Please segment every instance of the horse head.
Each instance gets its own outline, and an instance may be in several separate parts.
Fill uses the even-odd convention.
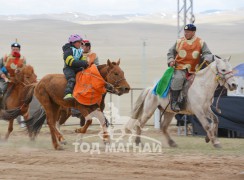
[[[34,71],[34,69],[31,65],[27,65],[23,67],[20,71],[16,73],[15,78],[16,82],[20,82],[26,85],[27,85],[37,82],[37,77]]]
[[[221,59],[220,57],[216,56],[214,56],[214,60],[216,61],[216,66],[217,74],[216,72],[218,83],[222,86],[224,85],[228,90],[232,91],[237,89],[237,84],[234,77],[233,72],[233,70],[231,64],[229,62],[231,57],[230,57],[226,59]]]
[[[123,70],[120,68],[119,63],[120,65],[120,60],[119,60],[116,62],[111,62],[108,58],[107,63],[107,74],[105,79],[107,83],[112,84],[114,88],[114,93],[118,95],[121,95],[125,93],[128,93],[130,89],[130,87],[128,83],[125,78]]]

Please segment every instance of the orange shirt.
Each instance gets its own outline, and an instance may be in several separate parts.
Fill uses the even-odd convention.
[[[11,54],[7,55],[9,56],[6,55],[3,60],[4,65],[6,68],[10,77],[13,77],[15,74],[15,70],[18,68],[22,68],[26,63],[25,58],[19,54],[20,55],[14,56]]]
[[[176,59],[176,69],[180,69],[178,70],[185,69],[189,69],[187,70],[191,73],[194,73],[195,71],[196,65],[199,64],[202,46],[203,46],[203,42],[200,38],[196,37],[190,40],[185,39],[185,37],[182,38],[178,40],[177,41],[176,47],[177,55],[175,61]]]

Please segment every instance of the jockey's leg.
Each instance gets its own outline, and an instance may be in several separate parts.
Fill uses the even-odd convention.
[[[181,89],[182,90],[184,82],[186,78],[186,70],[176,70],[175,69],[174,74],[172,78],[171,87],[171,108],[173,111],[178,112],[180,111],[180,108],[178,102],[178,98],[180,94]]]
[[[180,92],[180,90],[171,90],[171,109],[176,112],[179,112],[180,110],[179,104],[178,103],[178,99]]]
[[[64,94],[65,94],[64,99],[65,100],[69,100],[74,99],[72,95],[75,84],[75,74],[74,70],[73,70],[68,67],[67,67],[63,69],[63,71],[65,75],[67,82],[67,83]]]

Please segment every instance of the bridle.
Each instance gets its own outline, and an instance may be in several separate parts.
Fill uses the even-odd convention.
[[[234,75],[232,70],[228,72],[224,73],[222,73],[219,71],[217,65],[216,67],[216,71],[215,76],[216,74],[215,80],[219,83],[221,82],[218,82],[222,80],[223,82],[222,89],[216,101],[216,106],[215,108],[218,113],[221,113],[221,111],[219,107],[219,101],[224,89],[224,86],[228,80],[229,79],[233,77]],[[227,78],[226,77],[227,73],[228,74],[232,74]],[[213,104],[212,106],[214,107]]]
[[[106,90],[108,91],[106,92],[114,93],[118,92],[116,90],[117,85],[122,81],[127,79],[123,78],[121,78],[117,80],[114,78],[111,79],[114,81],[113,84],[112,84],[108,82],[107,81],[107,80],[111,73],[112,72],[107,69],[109,68],[106,64],[105,66],[100,69],[107,68],[106,70],[106,74],[104,78],[104,79],[97,76],[93,74],[88,73],[91,75],[94,77],[95,77],[102,80],[103,82],[104,80]]]
[[[115,87],[119,86],[118,85],[121,81],[125,81],[127,79],[123,78],[118,79],[112,78],[111,78],[114,82],[113,83],[114,88]],[[109,76],[110,78],[110,74],[113,72],[108,70],[109,69],[106,65],[105,67],[107,67],[107,75],[105,77],[106,82],[108,79]]]
[[[226,73],[223,73],[219,72],[218,68],[217,67],[216,80],[224,80],[224,83],[228,81],[227,80],[233,77],[234,75],[232,70]],[[231,74],[228,78],[224,77],[228,74]]]
[[[126,81],[126,79],[124,78],[117,79],[113,78],[110,78],[113,80],[113,84],[112,84],[108,82],[107,81],[110,76],[112,72],[112,71],[107,70],[110,68],[107,66],[107,65],[102,68],[107,68],[106,71],[107,74],[106,75],[104,79],[105,79],[104,81],[106,85],[105,87],[107,91],[112,93],[116,93],[116,88],[118,88],[118,84],[122,81]]]

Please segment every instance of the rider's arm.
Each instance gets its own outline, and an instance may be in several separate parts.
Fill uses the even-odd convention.
[[[72,49],[69,48],[69,49],[64,52],[63,58],[66,65],[73,68],[87,68],[88,66],[87,62],[82,60],[75,60],[73,56],[73,52]]]
[[[94,64],[97,65],[99,65],[99,60],[97,56],[96,57],[94,61]]]
[[[1,58],[0,61],[0,76],[3,74],[2,67],[4,67],[3,60],[3,58]]]
[[[177,55],[176,47],[176,43],[168,50],[167,57],[167,63],[170,67],[170,63],[171,63],[175,61],[176,53]]]
[[[5,67],[3,61],[3,58],[1,58],[0,61],[0,78],[4,79],[6,83],[8,80],[8,79],[4,72],[3,72],[2,68],[4,68]],[[6,69],[7,68],[5,68],[5,69]]]
[[[204,41],[203,43],[202,50],[201,59],[209,62],[210,63],[214,60],[213,55],[209,49],[206,43]]]

